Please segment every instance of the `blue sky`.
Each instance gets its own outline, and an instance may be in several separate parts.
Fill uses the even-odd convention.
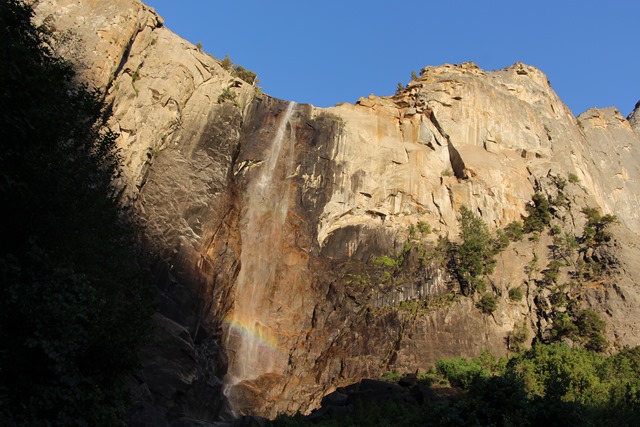
[[[326,107],[341,102],[355,102],[360,96],[393,94],[399,82],[408,83],[412,70],[419,72],[424,66],[473,61],[486,70],[501,69],[519,61],[538,67],[547,74],[553,88],[576,115],[590,108],[616,106],[626,117],[640,98],[640,42],[638,34],[640,15],[640,1],[548,0],[524,1],[460,0],[417,1],[347,0],[299,1],[287,0],[144,0],[163,17],[168,28],[193,43],[201,42],[205,51],[220,59],[228,54],[233,61],[257,73],[264,92],[275,97]]]

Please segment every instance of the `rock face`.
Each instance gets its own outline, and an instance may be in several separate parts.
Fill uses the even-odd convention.
[[[218,61],[167,30],[153,10],[134,0],[40,1],[36,4],[37,18],[75,43],[59,45],[60,52],[83,63],[81,77],[104,90],[124,160],[123,197],[138,213],[150,251],[155,255],[159,295],[156,347],[150,348],[136,385],[140,399],[132,415],[132,426],[152,419],[179,426],[194,420],[213,421],[223,413],[223,389],[230,413],[271,417],[280,412],[309,411],[319,405],[322,396],[346,384],[390,370],[422,370],[443,356],[476,356],[485,349],[499,356],[507,353],[518,331],[522,346],[547,335],[561,307],[553,308],[554,298],[561,294],[604,314],[611,346],[639,345],[640,257],[637,247],[640,166],[638,109],[626,120],[615,109],[589,110],[576,119],[553,91],[541,70],[519,63],[501,71],[487,72],[470,63],[427,68],[396,97],[371,97],[327,109],[290,103],[258,94],[255,88],[230,74]],[[443,261],[438,238],[458,239],[460,207],[465,206],[495,230],[523,218],[536,192],[553,201],[552,223],[568,235],[581,237],[588,221],[581,211],[589,206],[619,217],[607,244],[568,251],[556,283],[542,286],[546,263],[557,255],[557,241],[546,232],[509,245],[498,255],[496,269],[486,279],[498,305],[491,315],[476,308],[480,295],[464,296],[454,270]],[[595,262],[607,273],[577,273],[579,264]],[[526,290],[522,300],[508,298],[509,290],[518,287]]]

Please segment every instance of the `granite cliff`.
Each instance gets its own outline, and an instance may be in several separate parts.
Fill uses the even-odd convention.
[[[425,368],[443,356],[476,356],[486,349],[497,356],[553,333],[554,322],[572,306],[597,310],[605,321],[609,348],[640,344],[640,290],[639,215],[640,142],[639,107],[626,119],[614,108],[589,110],[577,117],[562,103],[541,71],[521,63],[489,73],[470,63],[424,68],[416,79],[392,97],[371,96],[326,109],[270,98],[220,65],[219,61],[169,31],[155,12],[136,0],[42,0],[35,2],[38,19],[61,37],[59,52],[77,61],[83,79],[105,91],[112,130],[117,131],[123,160],[122,199],[137,212],[154,265],[159,291],[155,341],[146,348],[145,362],[133,386],[139,400],[131,415],[132,425],[187,425],[194,420],[213,421],[226,411],[272,417],[281,412],[310,411],[335,387],[393,370],[412,371]],[[551,203],[548,227],[502,245],[493,270],[484,275],[485,290],[470,292],[443,243],[459,240],[461,207],[465,207],[495,231],[529,216],[537,196]],[[585,207],[618,217],[608,237],[595,244],[583,236],[592,224]],[[495,300],[494,310],[482,311],[477,304],[485,293]],[[508,297],[514,288],[522,289],[522,299]],[[574,239],[564,247],[557,235]]]

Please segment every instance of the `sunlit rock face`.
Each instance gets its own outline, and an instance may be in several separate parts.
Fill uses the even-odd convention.
[[[134,0],[52,1],[37,1],[37,18],[75,43],[59,52],[83,63],[80,77],[104,90],[123,159],[123,201],[134,209],[140,220],[158,284],[157,335],[137,380],[139,402],[133,420],[152,416],[167,423],[217,419],[224,414],[274,416],[280,412],[309,411],[335,387],[391,370],[416,372],[444,356],[476,356],[486,349],[498,356],[508,353],[508,335],[518,328],[528,331],[530,339],[548,329],[552,320],[539,303],[550,296],[534,282],[551,255],[552,237],[543,232],[537,239],[511,243],[498,257],[495,272],[487,279],[498,306],[490,316],[476,308],[477,298],[462,296],[455,272],[432,256],[439,235],[455,241],[459,233],[458,211],[465,205],[495,230],[523,217],[535,191],[556,199],[561,192],[567,202],[554,210],[554,220],[565,231],[580,236],[586,220],[581,210],[588,205],[619,216],[612,243],[593,255],[612,264],[611,275],[582,289],[580,303],[602,312],[612,345],[640,345],[638,316],[640,264],[637,244],[640,165],[638,109],[626,120],[615,109],[589,110],[576,119],[553,91],[541,70],[522,64],[489,73],[470,63],[425,68],[419,77],[393,97],[370,97],[324,110],[266,97],[221,67],[217,60],[170,32],[152,10]],[[411,238],[419,240],[427,251],[406,250],[392,280],[372,261],[381,256],[397,257]],[[412,238],[408,229],[421,221],[433,232]],[[509,300],[507,291],[520,285],[528,290],[521,301]],[[539,270],[528,268],[536,258]]]
[[[605,109],[590,109],[578,117],[579,125],[585,136],[586,145],[581,155],[595,185],[590,189],[598,198],[602,200],[601,204],[608,212],[615,213],[624,224],[635,230],[640,228],[640,212],[638,208],[640,200],[640,184],[636,178],[640,170],[637,160],[640,153],[640,135],[615,107]]]

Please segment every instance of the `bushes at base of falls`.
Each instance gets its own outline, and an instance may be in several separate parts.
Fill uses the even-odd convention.
[[[2,425],[23,426],[121,425],[128,400],[127,376],[137,367],[137,347],[145,335],[152,310],[153,288],[143,277],[133,240],[134,228],[119,206],[113,180],[119,171],[119,159],[115,150],[115,135],[105,128],[102,115],[103,107],[99,94],[75,83],[74,68],[54,53],[46,30],[32,26],[30,7],[17,0],[7,0],[0,3],[0,126],[0,202],[5,217],[0,224],[0,415]]]
[[[415,403],[399,403],[398,399],[388,399],[384,401],[362,400],[341,410],[326,411],[327,415],[313,422],[319,426],[458,426],[462,425],[487,426],[587,425],[592,426],[607,425],[630,426],[635,425],[640,416],[640,347],[625,349],[614,355],[609,356],[557,343],[553,344],[536,344],[532,348],[507,359],[496,360],[485,355],[473,360],[458,358],[440,362],[425,376],[426,380],[411,387],[406,394],[416,397]],[[298,415],[293,417],[280,416],[272,422],[272,426],[295,426],[310,425],[303,416]],[[454,385],[454,388],[442,388],[442,384]],[[430,388],[428,384],[439,384]]]

